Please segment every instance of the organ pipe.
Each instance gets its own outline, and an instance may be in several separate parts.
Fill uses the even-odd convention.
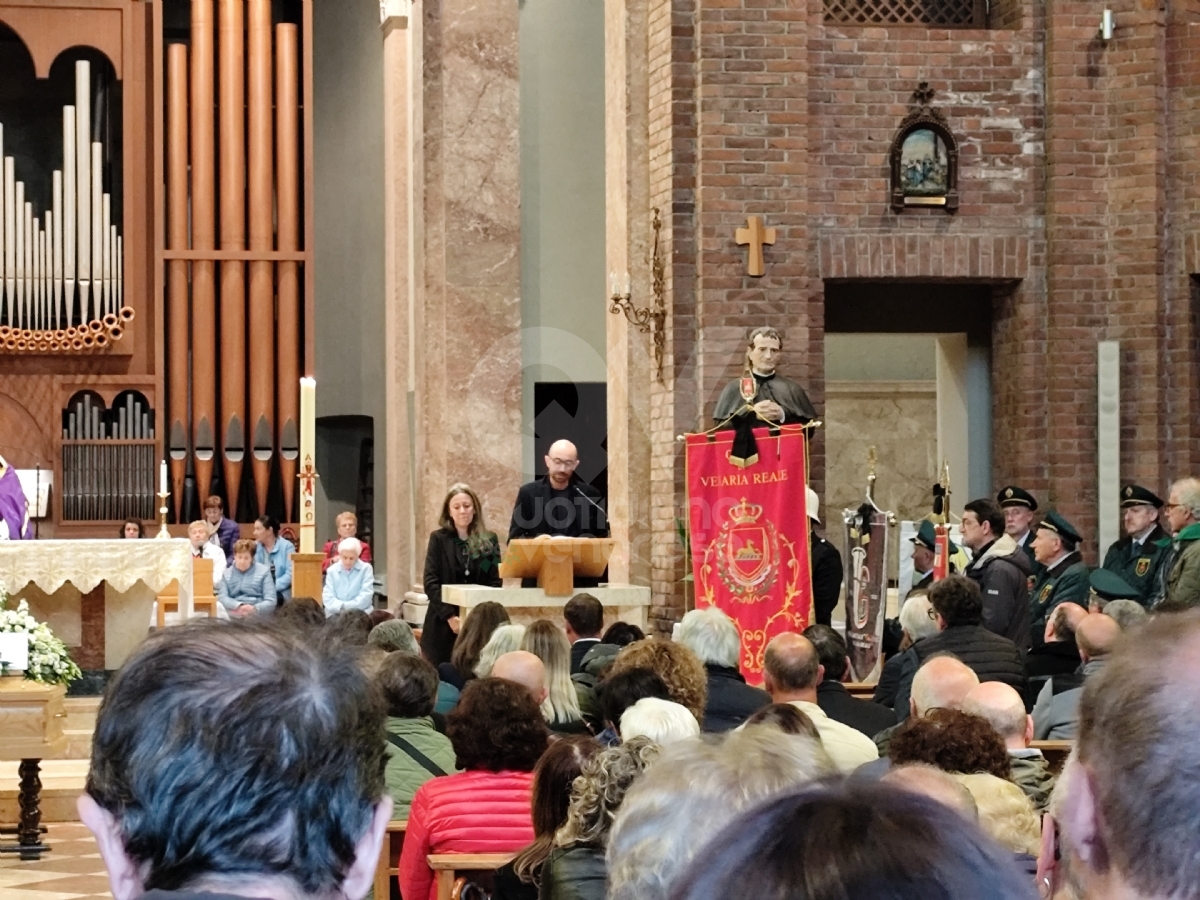
[[[270,251],[274,249],[272,138],[272,33],[270,0],[248,0],[248,37],[249,211],[249,238],[251,251]],[[249,266],[249,332],[252,363],[249,376],[254,478],[259,512],[265,511],[273,451],[275,382],[274,330],[275,324],[273,264],[268,261],[252,261]]]
[[[245,193],[246,175],[244,111],[245,107],[244,48],[244,0],[219,0],[219,48],[220,70],[219,100],[220,142],[220,237],[222,250],[245,250]],[[245,264],[241,261],[223,261],[221,265],[221,414],[225,480],[232,516],[239,496],[245,448],[246,398],[246,303]]]
[[[299,246],[299,33],[295,24],[279,24],[276,29],[276,127],[278,250],[295,251]],[[296,262],[283,261],[278,264],[278,409],[280,457],[285,510],[291,515],[299,457],[299,415],[300,341],[299,268]]]
[[[75,64],[75,104],[62,107],[62,169],[51,172],[51,197],[34,198],[18,178],[13,157],[4,155],[3,127],[0,123],[0,327],[8,329],[0,340],[0,348],[25,352],[70,352],[77,348],[69,329],[84,329],[93,333],[86,347],[104,346],[119,338],[116,298],[124,295],[119,281],[121,272],[113,256],[121,240],[113,215],[114,199],[103,191],[105,145],[91,141],[91,108],[92,74],[90,62],[80,60]],[[122,310],[126,322],[133,310]],[[40,211],[37,200],[48,201]]]
[[[167,264],[167,320],[169,332],[167,341],[170,417],[167,439],[169,451],[175,521],[180,521],[191,421],[188,399],[189,368],[188,363],[189,324],[188,313],[188,263],[182,260],[170,260]],[[167,49],[167,125],[166,130],[167,220],[166,235],[168,249],[188,249],[188,51],[185,45],[173,42]]]
[[[192,250],[215,250],[214,49],[213,0],[191,0],[191,189]],[[217,419],[216,398],[216,355],[217,351],[215,265],[211,260],[196,260],[192,266],[192,385],[195,457],[197,486],[202,500],[210,493]]]

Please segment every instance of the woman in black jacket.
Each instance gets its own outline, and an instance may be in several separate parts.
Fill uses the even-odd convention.
[[[424,566],[424,588],[429,602],[422,633],[421,648],[427,659],[436,666],[449,661],[459,624],[457,608],[443,602],[441,595],[443,584],[471,584],[501,587],[499,572],[500,552],[496,535],[487,529],[477,495],[466,484],[458,483],[451,487],[445,498],[439,519],[440,528],[431,534]]]

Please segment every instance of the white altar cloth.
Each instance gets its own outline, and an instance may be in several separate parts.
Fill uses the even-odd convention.
[[[87,644],[87,636],[81,634],[80,594],[87,594],[102,584],[105,588],[104,633],[104,669],[117,669],[146,636],[157,594],[174,581],[178,581],[181,617],[186,620],[192,613],[192,569],[190,541],[183,539],[145,539],[0,541],[0,586],[10,595],[26,598],[36,619],[48,621],[54,631],[69,647]]]

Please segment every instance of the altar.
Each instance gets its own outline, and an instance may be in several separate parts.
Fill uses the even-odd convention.
[[[557,622],[562,619],[562,608],[570,597],[548,595],[540,588],[497,588],[473,585],[443,585],[442,592],[443,602],[460,607],[460,616],[466,617],[474,607],[483,602],[498,602],[508,610],[513,621],[526,624],[540,618],[547,618]],[[608,584],[603,586],[577,589],[576,593],[587,593],[597,598],[603,606],[605,627],[616,621],[623,621],[647,631],[648,609],[651,603],[651,591],[649,587],[625,584]]]
[[[179,607],[183,620],[192,614],[192,558],[188,539],[124,540],[45,540],[0,542],[0,587],[13,598],[27,600],[32,616],[46,623],[68,647],[81,670],[117,670],[146,636],[157,594],[175,580],[179,583]]]

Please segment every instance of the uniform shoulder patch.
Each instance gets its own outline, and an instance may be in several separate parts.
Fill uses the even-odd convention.
[[[1144,577],[1150,569],[1151,559],[1147,557],[1142,557],[1137,560],[1135,571],[1136,577]]]
[[[1043,588],[1039,596],[1039,602],[1045,603],[1049,598],[1053,590],[1054,586],[1053,584],[1046,584]]]

